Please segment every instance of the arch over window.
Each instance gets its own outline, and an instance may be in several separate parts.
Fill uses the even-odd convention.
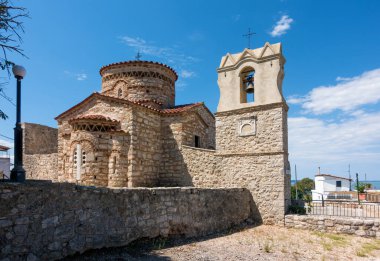
[[[240,90],[240,102],[243,103],[254,102],[255,76],[255,72],[254,68],[250,67],[246,67],[241,71],[240,76],[240,83],[241,81]]]

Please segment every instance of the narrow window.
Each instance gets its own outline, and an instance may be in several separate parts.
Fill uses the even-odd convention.
[[[194,137],[195,144],[194,144],[196,148],[200,148],[200,137],[196,135]]]
[[[337,188],[341,188],[342,186],[342,182],[340,181],[336,181],[336,186]]]
[[[118,89],[118,97],[121,98],[122,96],[122,89]]]
[[[114,156],[113,161],[113,173],[117,172],[116,171],[116,159],[117,161],[116,156]]]
[[[241,103],[255,102],[254,101],[254,89],[255,85],[254,80],[255,71],[253,68],[249,67],[245,69],[240,73],[241,81],[241,89],[240,93],[241,93],[240,97]]]

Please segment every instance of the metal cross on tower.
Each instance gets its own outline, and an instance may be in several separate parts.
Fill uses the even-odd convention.
[[[251,32],[250,27],[248,30],[248,33],[243,35],[244,38],[245,36],[248,40],[248,49],[250,49],[251,39],[251,37],[255,34],[256,34],[255,32]]]
[[[135,58],[138,62],[142,56],[140,52],[138,51],[135,57]]]

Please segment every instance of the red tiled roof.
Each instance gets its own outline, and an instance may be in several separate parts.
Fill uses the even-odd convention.
[[[79,103],[62,113],[56,117],[54,118],[57,120],[61,117],[73,111],[81,106],[95,97],[99,97],[98,98],[111,100],[116,102],[133,104],[136,105],[149,109],[153,111],[167,115],[184,112],[189,110],[195,107],[203,105],[212,116],[212,113],[205,107],[203,102],[193,103],[194,104],[179,105],[171,108],[161,109],[157,109],[150,106],[141,102],[128,100],[115,97],[104,95],[97,92],[94,92],[94,93]],[[97,115],[103,117],[105,116],[99,115]]]
[[[348,178],[342,177],[341,177],[329,174],[317,174],[314,176],[318,177],[316,176],[329,177],[340,179],[351,180],[353,180]]]
[[[0,145],[0,151],[8,151],[10,148],[6,146]]]
[[[163,105],[163,103],[156,100],[150,99],[145,99],[141,100],[138,100],[134,102],[142,103],[146,103],[151,102],[155,103],[159,105]],[[129,100],[132,101],[134,100]]]
[[[161,112],[165,114],[171,114],[184,112],[189,110],[200,105],[202,105],[205,103],[201,102],[197,102],[199,103],[188,104],[175,106],[171,108],[162,109]]]
[[[99,71],[100,75],[102,75],[103,71],[103,70],[108,69],[112,67],[123,65],[132,64],[151,64],[160,65],[165,67],[170,70],[175,74],[176,78],[176,80],[178,79],[178,75],[177,75],[176,71],[167,65],[162,63],[150,61],[142,61],[133,60],[129,61],[126,61],[122,62],[112,63],[108,65],[103,66]]]
[[[71,121],[80,120],[90,120],[105,121],[114,122],[114,123],[118,122],[118,121],[102,115],[82,115],[84,116],[79,116],[73,119],[71,119]]]

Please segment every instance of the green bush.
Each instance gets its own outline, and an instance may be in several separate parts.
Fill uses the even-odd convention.
[[[303,207],[296,205],[290,205],[288,209],[288,212],[292,214],[294,214],[305,215],[306,213],[306,209]]]

